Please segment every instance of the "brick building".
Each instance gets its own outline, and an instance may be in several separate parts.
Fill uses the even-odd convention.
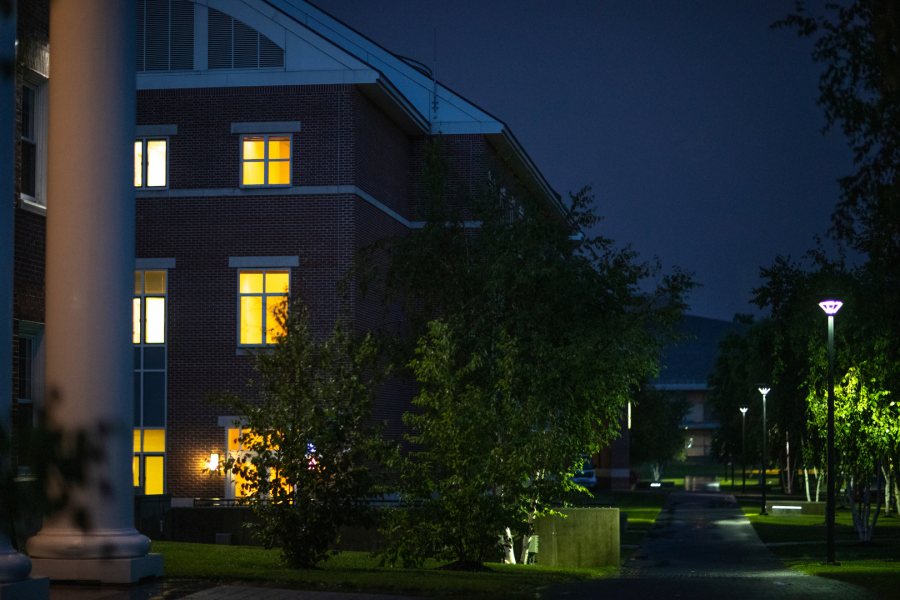
[[[303,0],[137,0],[137,120],[135,132],[136,252],[134,301],[134,486],[143,494],[170,494],[175,499],[234,496],[234,483],[205,471],[211,458],[229,453],[235,418],[208,396],[221,391],[243,392],[253,373],[253,351],[274,342],[271,308],[286,298],[303,300],[310,308],[314,332],[325,333],[340,315],[364,329],[382,327],[386,318],[376,299],[357,295],[351,281],[346,295],[339,292],[358,249],[379,238],[413,231],[422,225],[420,176],[428,137],[439,134],[455,196],[462,203],[489,171],[537,190],[555,205],[559,199],[505,124],[434,80],[422,65],[397,56]],[[54,210],[42,184],[46,145],[47,1],[26,3],[19,16],[20,40],[28,40],[17,70],[19,153],[16,223],[15,318],[15,414],[23,427],[41,398],[44,212]],[[412,390],[397,382],[381,393],[375,413],[396,431]]]

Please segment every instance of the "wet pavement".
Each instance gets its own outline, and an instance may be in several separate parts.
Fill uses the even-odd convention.
[[[716,493],[675,492],[669,495],[666,505],[651,530],[637,549],[626,562],[620,577],[552,587],[541,593],[540,597],[571,600],[601,598],[605,600],[648,597],[737,600],[748,599],[771,599],[866,600],[873,598],[865,590],[849,584],[807,575],[786,569],[781,562],[761,541],[732,495]]]

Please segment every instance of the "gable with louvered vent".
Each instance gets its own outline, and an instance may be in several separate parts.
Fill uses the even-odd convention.
[[[136,67],[138,72],[153,71],[190,70],[194,68],[194,3],[189,0],[137,0],[137,25],[136,29],[137,47]]]
[[[242,69],[279,68],[284,66],[284,51],[269,38],[242,22],[229,15],[209,7],[208,14],[208,65],[210,69]]]

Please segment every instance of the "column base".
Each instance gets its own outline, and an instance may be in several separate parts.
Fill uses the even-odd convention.
[[[82,559],[32,558],[32,572],[37,575],[47,577],[55,581],[97,581],[103,583],[132,584],[149,577],[159,577],[163,575],[163,559],[161,554],[148,554],[142,557],[106,559]]]
[[[41,600],[49,598],[49,579],[45,578],[31,578],[11,583],[0,583],[0,600]]]

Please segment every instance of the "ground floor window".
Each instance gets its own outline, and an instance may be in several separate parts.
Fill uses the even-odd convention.
[[[165,490],[165,455],[166,433],[165,429],[135,428],[133,434],[133,484],[140,494],[152,495],[157,494],[163,494]]]

